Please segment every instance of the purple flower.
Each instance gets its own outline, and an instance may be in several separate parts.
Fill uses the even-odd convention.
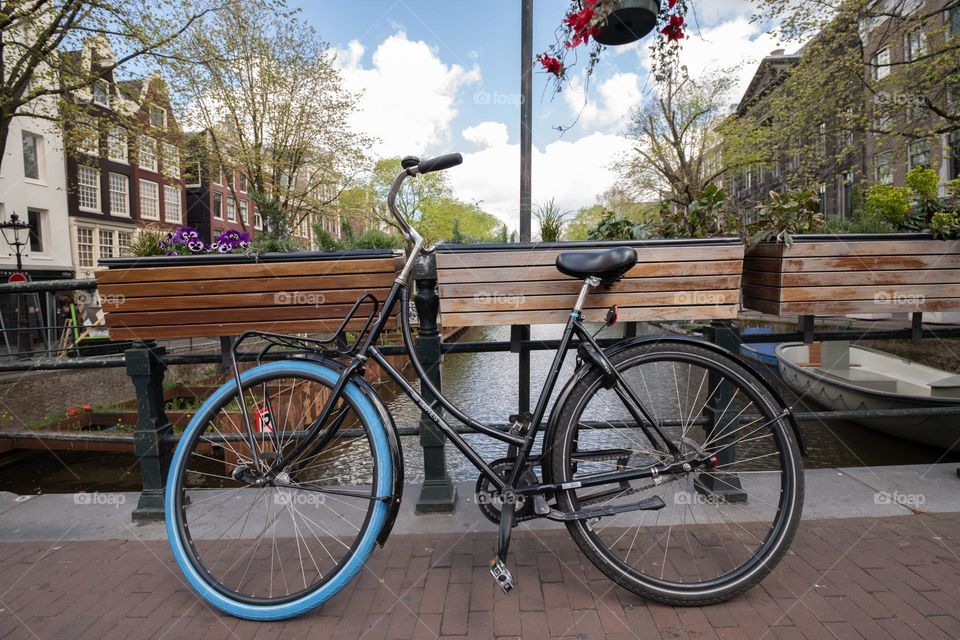
[[[194,227],[179,227],[170,237],[171,241],[176,244],[187,245],[191,242],[199,239],[199,233]]]

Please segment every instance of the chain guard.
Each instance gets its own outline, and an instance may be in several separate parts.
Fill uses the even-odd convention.
[[[478,509],[491,522],[499,526],[502,500],[499,492],[486,476],[480,475],[477,481],[475,491],[475,499]],[[512,472],[515,462],[514,458],[503,458],[490,463],[490,468],[502,479],[507,480]],[[516,506],[514,524],[535,518],[533,510],[533,500],[528,498]],[[520,484],[539,484],[539,480],[531,468],[527,468],[521,476]]]

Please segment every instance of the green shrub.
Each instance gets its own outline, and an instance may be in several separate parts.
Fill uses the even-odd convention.
[[[644,239],[650,237],[650,231],[649,226],[643,223],[638,223],[613,211],[607,211],[596,225],[588,231],[588,240],[629,240]]]
[[[898,227],[902,226],[908,219],[911,211],[910,190],[908,189],[887,184],[877,184],[869,187],[866,192],[865,201],[865,215],[869,218],[878,218]]]
[[[936,200],[939,183],[939,175],[934,170],[924,167],[916,167],[907,173],[906,178],[906,185],[919,200]]]
[[[788,245],[792,244],[794,235],[805,233],[814,233],[823,229],[825,221],[819,209],[819,196],[816,191],[809,189],[801,189],[780,193],[771,191],[769,199],[758,205],[759,213],[759,221],[747,227],[748,243],[753,245],[766,240],[782,242]]]
[[[156,228],[149,227],[140,229],[131,242],[127,249],[128,253],[133,256],[141,257],[166,255],[166,251],[162,245],[168,235],[166,231]]]

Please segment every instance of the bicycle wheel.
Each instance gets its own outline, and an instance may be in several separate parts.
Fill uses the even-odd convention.
[[[320,605],[341,590],[364,565],[385,522],[392,485],[392,462],[385,427],[377,411],[356,384],[350,382],[313,441],[314,445],[283,468],[273,468],[282,452],[291,452],[318,417],[339,374],[318,364],[306,361],[283,361],[259,366],[241,375],[242,398],[233,382],[224,383],[201,407],[183,433],[172,460],[166,493],[166,516],[168,535],[175,559],[193,587],[205,599],[226,613],[255,620],[273,620],[295,616]],[[239,403],[246,405],[255,431],[253,442],[248,438]],[[256,449],[261,469],[256,471],[252,453]]]
[[[802,510],[803,480],[797,444],[777,402],[749,370],[734,359],[697,345],[676,342],[633,346],[610,358],[646,410],[648,419],[636,419],[615,389],[605,389],[600,373],[591,373],[578,382],[562,407],[550,441],[553,482],[575,482],[592,473],[649,468],[679,460],[710,460],[709,466],[692,465],[690,472],[558,492],[558,504],[565,512],[600,506],[624,507],[658,495],[666,505],[660,510],[632,510],[566,524],[578,546],[605,575],[634,593],[666,604],[697,606],[720,602],[738,595],[762,580],[783,556],[796,531]],[[650,442],[642,427],[653,433],[654,423],[678,449],[672,453],[662,441]]]

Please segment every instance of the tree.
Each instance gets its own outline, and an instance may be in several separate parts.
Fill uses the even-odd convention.
[[[61,110],[52,105],[71,93],[90,86],[102,75],[124,66],[136,64],[140,68],[154,66],[160,60],[181,59],[179,46],[185,38],[190,37],[205,18],[233,4],[240,4],[240,0],[140,0],[136,2],[105,0],[4,0],[0,5],[0,142],[0,164],[5,156],[5,146],[13,118],[17,116],[30,116],[62,124],[64,116]],[[108,65],[77,75],[75,66],[60,52],[70,49],[80,49],[87,38],[106,38],[118,54]],[[203,62],[206,58],[196,58],[193,63]]]
[[[356,97],[344,88],[331,51],[313,27],[298,19],[293,11],[278,11],[267,5],[256,4],[251,6],[232,6],[203,20],[203,29],[193,32],[185,45],[191,58],[211,60],[207,65],[196,65],[174,61],[169,67],[171,82],[177,82],[187,124],[206,131],[211,138],[211,162],[245,175],[251,188],[276,202],[292,214],[290,223],[294,228],[312,215],[325,213],[344,186],[343,176],[351,176],[362,166],[369,141],[351,131],[347,120],[356,107]]]
[[[418,225],[424,213],[423,207],[427,203],[452,198],[452,191],[443,172],[434,172],[406,181],[398,194],[396,201],[397,208],[411,224]],[[396,178],[402,170],[399,157],[380,160],[376,163],[368,184],[374,196],[370,204],[373,215],[382,223],[399,231],[401,230],[397,222],[387,208],[387,197]]]
[[[501,224],[498,218],[481,210],[477,204],[464,203],[450,196],[424,200],[420,205],[422,213],[414,225],[418,232],[430,243],[448,240],[452,242],[466,244],[480,242],[495,242]]]
[[[723,132],[729,101],[729,73],[719,73],[696,81],[688,75],[684,67],[675,66],[664,70],[662,81],[656,84],[643,102],[633,110],[626,136],[634,143],[632,152],[619,163],[620,188],[635,201],[658,199],[680,207],[688,207],[707,186],[715,182],[729,171],[757,161],[747,145],[737,145],[737,155],[720,154],[721,143],[730,132]],[[741,137],[755,133],[745,128],[736,134]]]

